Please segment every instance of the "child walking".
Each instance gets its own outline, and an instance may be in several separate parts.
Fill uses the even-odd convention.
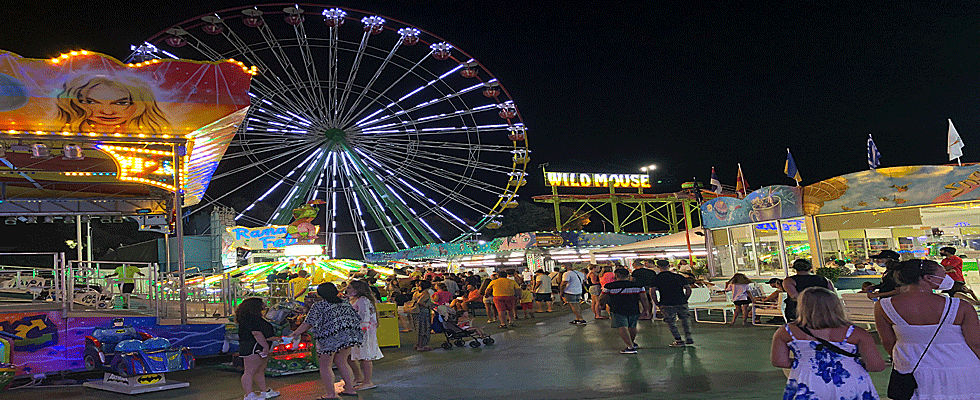
[[[534,295],[533,291],[528,289],[528,283],[521,284],[521,297],[520,301],[524,319],[534,318],[533,308]]]
[[[367,282],[360,280],[356,280],[351,282],[346,291],[353,307],[361,319],[360,326],[363,333],[363,343],[358,346],[354,346],[351,352],[351,364],[359,363],[360,369],[359,374],[357,368],[352,368],[355,372],[355,384],[354,389],[359,391],[378,387],[373,381],[373,360],[382,359],[383,355],[378,345],[377,334],[378,323],[374,297]]]

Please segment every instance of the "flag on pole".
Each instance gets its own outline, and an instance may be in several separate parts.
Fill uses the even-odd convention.
[[[963,156],[962,150],[965,146],[963,142],[950,119],[948,119],[949,123],[947,146],[947,151],[949,155],[949,161],[956,159],[960,165],[959,159]]]
[[[747,182],[744,177],[741,167],[739,162],[738,167],[736,189],[736,194],[739,198],[743,198],[747,195],[749,191]]]
[[[869,133],[868,142],[867,140],[868,157],[869,169],[876,169],[880,164],[880,157],[881,155],[872,139],[871,133]]]
[[[714,167],[712,167],[710,182],[711,191],[717,194],[722,194],[722,186],[719,180],[715,171]]]
[[[801,177],[794,160],[790,152],[789,148],[787,148],[787,159],[785,164],[784,171],[787,176],[795,180],[798,187],[801,180]]]

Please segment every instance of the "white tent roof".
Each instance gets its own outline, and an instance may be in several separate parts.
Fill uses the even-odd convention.
[[[592,251],[592,253],[620,253],[626,251],[652,251],[665,250],[669,248],[674,248],[683,247],[686,251],[688,232],[690,238],[690,242],[692,249],[700,250],[705,248],[705,238],[703,229],[700,227],[696,227],[689,230],[667,235],[648,240],[625,245],[610,247]]]

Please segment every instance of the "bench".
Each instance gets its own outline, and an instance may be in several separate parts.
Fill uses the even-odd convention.
[[[867,324],[868,328],[871,329],[875,322],[874,318],[875,302],[868,298],[866,293],[841,293],[841,298],[844,304],[845,316],[853,323]]]
[[[719,296],[713,299],[710,288],[692,288],[692,293],[688,301],[689,308],[694,314],[695,322],[712,323],[728,323],[727,317],[730,310],[734,317],[735,307],[728,292],[724,292],[724,297]],[[700,320],[698,316],[698,310],[706,310],[709,315],[712,310],[718,310],[722,311],[723,318],[723,322],[704,320]]]
[[[754,317],[766,316],[773,317],[781,317],[785,321],[784,307],[784,302],[786,298],[786,293],[784,292],[779,294],[778,298],[772,302],[752,302],[752,309]],[[753,325],[767,325],[760,322],[756,323],[753,317]]]

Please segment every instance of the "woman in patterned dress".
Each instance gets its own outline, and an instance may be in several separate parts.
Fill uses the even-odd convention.
[[[339,292],[335,285],[329,282],[318,285],[317,294],[324,300],[312,305],[304,321],[291,335],[294,340],[309,329],[316,343],[321,378],[326,395],[319,399],[338,398],[334,383],[335,376],[332,368],[335,363],[344,381],[345,390],[340,394],[355,395],[353,373],[351,368],[347,361],[351,355],[352,347],[362,344],[363,336],[360,326],[362,321],[350,303],[338,297]]]
[[[869,373],[883,370],[885,366],[873,337],[863,329],[855,327],[846,319],[840,299],[828,289],[820,287],[809,287],[798,296],[798,320],[777,330],[772,339],[771,360],[773,366],[781,368],[792,368],[783,395],[784,400],[843,399],[850,400],[875,400],[879,398]],[[823,343],[818,338],[851,355],[841,354]],[[789,357],[791,350],[795,357]]]

